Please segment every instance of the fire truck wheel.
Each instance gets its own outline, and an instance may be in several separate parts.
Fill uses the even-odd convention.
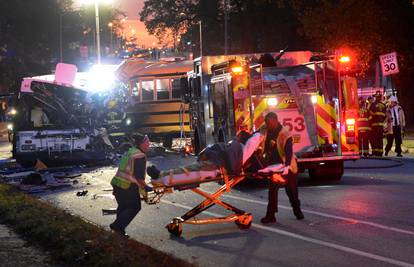
[[[167,229],[169,233],[177,237],[181,236],[182,232],[182,223],[175,220],[174,220],[166,226]]]
[[[343,161],[333,161],[329,162],[326,162],[325,165],[322,165],[317,168],[315,168],[309,169],[309,174],[311,179],[314,180],[322,180],[339,181],[341,178],[344,172],[344,168]]]

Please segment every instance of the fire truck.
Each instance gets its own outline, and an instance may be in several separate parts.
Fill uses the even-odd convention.
[[[356,78],[341,74],[338,56],[324,57],[317,59],[308,50],[298,52],[287,52],[281,58],[279,53],[271,54],[273,58],[280,57],[277,67],[260,64],[260,54],[251,54],[224,56],[210,56],[199,58],[194,61],[194,69],[189,75],[189,81],[185,97],[190,104],[191,132],[193,147],[196,152],[208,145],[218,142],[226,142],[232,139],[241,131],[256,132],[264,123],[264,117],[269,112],[275,112],[283,126],[292,133],[294,144],[293,148],[298,160],[299,168],[302,172],[308,169],[311,179],[326,179],[339,180],[344,173],[344,160],[355,160],[359,158],[358,142],[356,124],[358,108],[357,83]],[[312,57],[317,60],[310,61]]]

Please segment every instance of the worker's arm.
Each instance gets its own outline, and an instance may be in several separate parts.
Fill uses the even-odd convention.
[[[284,161],[285,166],[283,170],[282,175],[286,175],[289,173],[291,161],[292,161],[293,153],[293,141],[291,137],[287,139],[284,149],[285,151],[285,163]]]
[[[293,154],[293,142],[292,137],[291,137],[287,139],[285,146],[285,155],[286,159],[285,166],[290,166],[292,160]]]
[[[140,187],[145,188],[146,184],[145,182],[146,166],[146,161],[145,157],[143,158],[141,158],[135,159],[134,164],[134,176],[137,182]]]

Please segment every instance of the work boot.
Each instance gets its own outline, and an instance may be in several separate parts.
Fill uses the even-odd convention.
[[[275,223],[276,221],[276,217],[273,215],[266,215],[265,217],[261,218],[260,222],[263,224]]]
[[[397,154],[397,157],[403,157],[402,154]]]
[[[128,238],[130,237],[125,233],[125,231],[121,229],[113,223],[109,225],[110,229],[114,232],[118,234],[123,237]]]
[[[293,212],[295,216],[297,219],[297,220],[301,220],[304,219],[304,215],[301,210],[300,208],[293,208]]]

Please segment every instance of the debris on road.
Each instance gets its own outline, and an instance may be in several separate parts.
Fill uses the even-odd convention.
[[[76,194],[76,196],[86,196],[88,194],[88,190],[81,190],[83,191],[78,191]]]
[[[102,209],[102,215],[109,215],[116,214],[117,210],[116,208],[109,208],[107,209]]]
[[[105,198],[114,199],[114,198],[113,194],[94,194],[92,197],[92,199]]]

